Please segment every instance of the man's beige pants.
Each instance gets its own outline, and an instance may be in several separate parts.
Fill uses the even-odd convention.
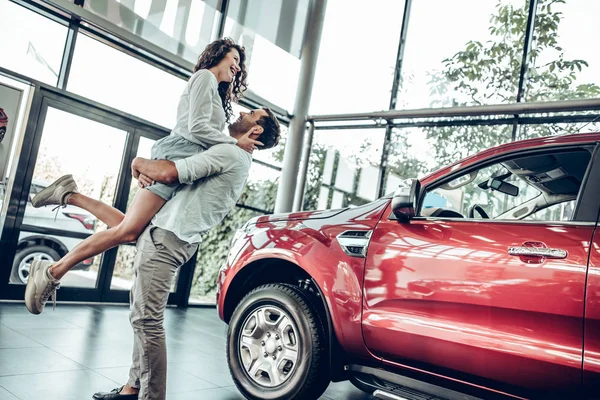
[[[135,279],[130,294],[130,320],[134,333],[134,346],[128,384],[134,388],[139,388],[139,399],[148,400],[166,400],[166,390],[167,360],[164,326],[163,328],[164,314],[172,282],[176,274],[177,269],[187,262],[194,254],[198,245],[185,242],[169,231],[150,225],[144,231],[137,241],[137,252],[134,263]]]

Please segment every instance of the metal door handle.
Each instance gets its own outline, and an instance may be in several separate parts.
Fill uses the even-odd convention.
[[[522,256],[539,257],[543,257],[549,259],[565,259],[569,253],[565,250],[561,249],[546,248],[538,247],[528,247],[520,246],[518,247],[508,247],[508,254],[512,256]]]

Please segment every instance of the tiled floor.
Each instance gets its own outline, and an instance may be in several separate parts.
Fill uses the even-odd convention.
[[[0,400],[73,400],[90,399],[93,393],[100,390],[108,391],[126,382],[131,357],[132,335],[128,320],[128,308],[124,306],[92,305],[58,305],[55,312],[49,306],[42,315],[35,316],[28,313],[23,303],[0,303]],[[190,308],[186,309],[168,308],[165,319],[169,360],[167,400],[243,400],[230,377],[225,358],[225,345],[226,325],[218,319],[215,309],[207,308]],[[336,399],[361,400],[374,399],[345,382],[329,385],[322,399]]]

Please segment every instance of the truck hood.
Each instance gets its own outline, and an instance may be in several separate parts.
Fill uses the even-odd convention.
[[[302,220],[317,220],[333,218],[343,213],[355,222],[373,217],[372,213],[379,215],[390,201],[390,197],[386,196],[372,202],[360,206],[343,208],[330,210],[305,211],[299,212],[285,213],[255,217],[248,221],[246,225],[254,224],[271,223]],[[342,223],[341,219],[335,223]],[[343,215],[339,218],[345,218]]]
[[[339,214],[348,209],[347,207],[342,209],[328,210],[308,211],[289,213],[285,213],[261,216],[253,219],[249,221],[250,224],[275,222],[288,221],[299,220],[322,219],[330,218],[335,216]]]

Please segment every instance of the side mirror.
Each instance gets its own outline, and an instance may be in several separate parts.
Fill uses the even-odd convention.
[[[401,222],[406,223],[415,216],[416,202],[418,198],[421,186],[419,179],[413,179],[410,187],[398,187],[392,199],[392,210],[396,218]]]

